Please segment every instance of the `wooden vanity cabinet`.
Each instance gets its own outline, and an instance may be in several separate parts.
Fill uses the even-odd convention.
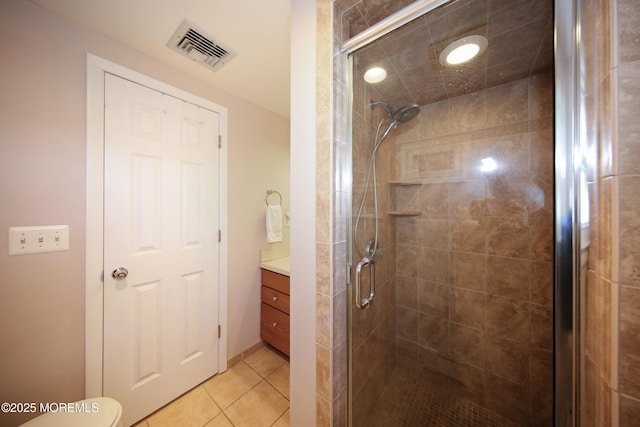
[[[289,357],[290,351],[290,279],[288,276],[276,273],[266,269],[261,269],[261,339],[274,347]]]

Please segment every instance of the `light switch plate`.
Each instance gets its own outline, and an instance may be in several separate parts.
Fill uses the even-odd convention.
[[[54,225],[52,226],[41,226],[9,227],[9,255],[19,255],[59,251],[64,251],[69,249],[69,225]]]

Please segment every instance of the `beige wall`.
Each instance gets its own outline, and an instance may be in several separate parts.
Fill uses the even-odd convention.
[[[316,271],[325,271],[329,268],[316,252],[316,143],[316,124],[318,118],[316,112],[316,63],[317,23],[316,0],[291,0],[292,27],[291,42],[291,165],[292,219],[291,258],[291,318],[290,409],[290,423],[294,426],[313,425],[317,414],[316,385],[320,380],[316,367]]]
[[[202,81],[197,81],[146,56],[60,18],[27,1],[5,0],[0,3],[0,77],[0,121],[0,198],[0,249],[0,317],[2,350],[0,354],[0,401],[41,402],[73,401],[84,397],[84,311],[86,103],[86,53],[89,52],[227,107],[229,112],[228,214],[229,218],[228,349],[230,357],[259,341],[259,252],[267,248],[264,232],[264,198],[267,187],[282,192],[285,210],[289,202],[289,121]],[[8,257],[8,226],[68,224],[70,228],[70,251]],[[0,425],[13,425],[20,418],[0,415]]]

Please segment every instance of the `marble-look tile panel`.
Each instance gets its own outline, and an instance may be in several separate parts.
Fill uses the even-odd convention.
[[[414,220],[416,227],[414,232],[418,240],[418,244],[423,247],[427,247],[444,250],[450,250],[451,246],[451,229],[450,222],[446,219],[433,219],[427,218]],[[396,224],[397,226],[401,223],[397,220]],[[408,235],[406,239],[412,239]]]
[[[551,262],[553,259],[553,227],[551,219],[548,217],[532,217],[529,221],[529,258],[533,260]]]
[[[434,316],[445,320],[449,318],[450,296],[450,286],[431,282],[423,280],[417,280],[417,288],[419,293],[417,298],[413,295],[414,300],[418,303],[418,308],[420,312]]]
[[[479,254],[459,252],[453,252],[453,263],[451,277],[451,284],[455,287],[478,291],[486,291],[487,287],[487,275],[486,256],[483,254]]]
[[[485,330],[487,315],[487,295],[484,293],[458,288],[452,288],[450,316],[451,321],[474,328],[481,330]]]
[[[520,134],[514,134],[495,137],[488,137],[484,143],[483,158],[491,158],[497,163],[497,169],[493,174],[496,178],[511,179],[512,176],[527,176],[529,172],[530,156],[530,137],[529,133],[524,133]]]
[[[419,312],[398,307],[397,312],[397,337],[403,339],[415,342],[419,342]]]
[[[448,219],[449,211],[449,200],[448,187],[446,183],[422,184],[419,189],[419,208],[422,213],[422,217],[439,218],[443,218]]]
[[[520,258],[527,258],[529,254],[529,228],[527,222],[520,218],[512,217],[487,217],[486,242],[487,253],[491,255]]]
[[[620,398],[620,427],[632,427],[640,425],[640,400],[635,399],[628,396],[622,395]]]
[[[480,217],[481,218],[463,219],[453,221],[452,247],[454,251],[475,253],[482,254],[486,254],[487,242],[487,227],[488,219]]]
[[[619,87],[618,98],[618,133],[620,174],[636,174],[640,173],[640,148],[638,148],[638,141],[640,138],[640,121],[638,120],[637,113],[640,109],[640,63],[634,63],[618,68],[618,83]]]
[[[640,399],[640,289],[636,287],[621,286],[620,291],[620,330],[619,335],[620,355],[619,370],[620,392],[636,399]]]
[[[395,280],[396,286],[396,299],[398,307],[404,307],[410,309],[417,310],[419,305],[418,294],[418,279],[414,277],[407,277],[398,275]]]
[[[487,117],[486,126],[490,127],[516,123],[521,122],[526,122],[529,118],[529,85],[527,79],[492,88],[487,90],[487,96],[492,106],[487,112]]]
[[[529,168],[532,173],[545,173],[552,176],[554,169],[554,129],[545,129],[530,133],[530,161]]]
[[[617,14],[619,46],[619,59],[621,64],[630,62],[640,60],[640,51],[637,49],[640,42],[640,8],[637,2],[633,0],[617,0]]]
[[[445,285],[450,283],[450,252],[446,250],[435,249],[427,247],[422,247],[420,253],[418,272],[418,278],[434,283],[445,284]]]
[[[425,314],[419,314],[419,343],[422,348],[426,348],[443,355],[448,355],[450,346],[450,333],[449,329],[451,324],[445,320],[440,318]]]
[[[530,264],[530,271],[529,275],[530,279],[530,301],[533,303],[549,307],[553,304],[553,291],[554,290],[553,281],[554,270],[552,262],[544,262],[532,261]]]
[[[469,181],[453,183],[448,184],[449,204],[449,216],[453,218],[464,218],[481,216],[485,215],[486,209],[484,182],[479,180],[475,181]]]
[[[526,301],[529,299],[530,279],[530,261],[525,259],[510,258],[489,256],[486,261],[487,277],[487,292],[490,294],[518,300]]]
[[[331,365],[331,350],[321,345],[316,345],[316,352],[317,357],[316,362],[316,391],[318,395],[324,399],[328,399],[331,395],[331,381],[332,381],[330,365]]]
[[[510,177],[501,175],[488,177],[486,181],[486,191],[487,195],[486,204],[486,213],[491,216],[512,217],[519,218],[525,220],[527,219],[531,198],[534,195],[537,188],[533,188],[528,177]]]
[[[554,78],[553,73],[545,73],[532,76],[529,82],[530,98],[529,96],[530,106],[530,120],[534,120],[544,118],[553,117],[554,109]],[[531,2],[534,3],[548,3],[548,2]]]
[[[451,323],[450,329],[451,357],[455,362],[472,366],[482,370],[486,369],[487,349],[487,338],[486,334],[473,328],[462,325]]]
[[[619,276],[620,284],[630,286],[640,286],[640,191],[640,176],[624,176],[619,178],[619,215],[615,210],[612,214],[613,220],[619,218],[619,222],[618,226],[619,232],[619,242],[617,246],[619,259]],[[614,210],[618,205],[617,204],[613,206]]]
[[[553,310],[551,306],[543,306],[535,304],[530,304],[531,313],[530,314],[530,342],[533,347],[551,351],[553,348]]]
[[[530,351],[528,344],[516,342],[506,339],[498,337],[489,337],[486,343],[486,370],[493,375],[521,384],[528,384],[530,380]]]
[[[519,301],[490,295],[487,297],[486,320],[486,329],[489,334],[523,343],[528,343],[530,338],[530,304],[525,301]]]
[[[331,297],[327,295],[316,293],[316,342],[321,345],[328,348],[331,347],[331,330],[332,326],[331,305]]]

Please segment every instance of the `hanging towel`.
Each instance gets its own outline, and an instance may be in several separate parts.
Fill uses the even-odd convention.
[[[266,213],[266,226],[267,242],[270,243],[277,242],[281,242],[283,238],[282,227],[283,229],[282,214],[281,205],[268,205]]]

